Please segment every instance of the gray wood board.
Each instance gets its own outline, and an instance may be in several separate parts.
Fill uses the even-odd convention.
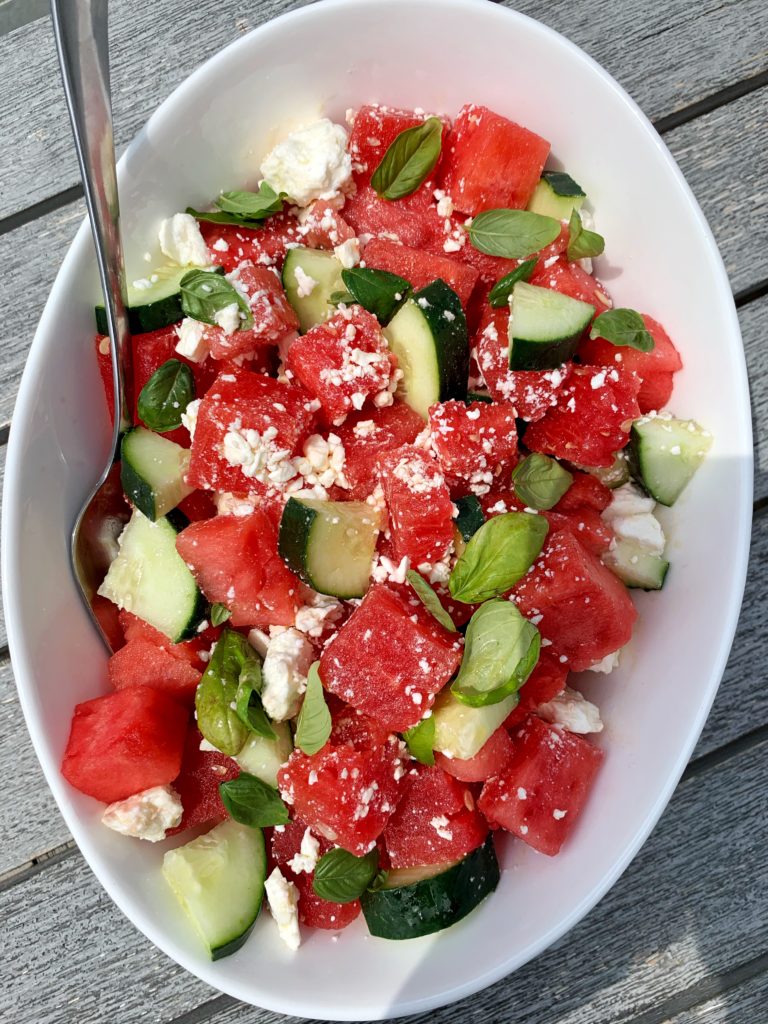
[[[447,1024],[451,1022],[524,1020],[526,1024],[593,1024],[597,1021],[626,1022],[682,992],[751,960],[763,946],[768,925],[768,862],[763,855],[768,836],[768,820],[762,812],[768,742],[763,742],[683,784],[641,854],[601,904],[557,946],[498,985],[451,1008],[412,1018],[413,1024]],[[181,1019],[194,1005],[214,1001],[186,1021],[214,1020],[218,1024],[289,1024],[294,1020],[222,999],[164,958],[122,918],[76,853],[0,895],[0,914],[14,940],[0,969],[0,1018],[6,1013],[17,1024],[46,1024],[70,1017],[80,1022]],[[725,840],[735,855],[723,857]],[[745,866],[749,865],[749,885],[745,885]]]
[[[684,0],[660,0],[650,8],[640,0],[608,5],[596,0],[576,4],[562,0],[544,6],[531,0],[508,4],[544,21],[578,43],[611,71],[653,119],[700,100],[726,85],[765,69],[768,14],[763,0],[743,0],[736,6],[712,0],[692,6]],[[110,7],[116,140],[121,148],[131,139],[163,98],[206,58],[245,31],[300,3],[258,0],[249,5],[239,0],[201,0],[193,5],[181,0],[164,0],[161,26],[157,5],[136,5],[127,0],[114,0]],[[78,179],[48,19],[35,21],[0,38],[0,119],[5,144],[0,158],[0,218],[34,205],[75,185]]]
[[[768,334],[768,295],[744,306],[739,312],[747,362],[751,400],[755,453],[755,499],[760,500],[768,497],[768,350],[765,345]]]
[[[743,984],[738,984],[703,1002],[669,1018],[666,1024],[759,1024],[765,1019],[768,1002],[768,973],[763,973]]]

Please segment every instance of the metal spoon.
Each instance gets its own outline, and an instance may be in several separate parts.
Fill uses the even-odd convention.
[[[113,454],[76,519],[72,531],[70,554],[74,574],[90,614],[109,647],[109,642],[92,609],[91,601],[106,569],[95,538],[105,530],[116,532],[121,525],[118,519],[112,522],[99,511],[122,432],[129,426],[124,421],[126,408],[125,387],[130,356],[130,343],[126,311],[124,259],[119,224],[119,209],[111,108],[107,19],[107,0],[51,0],[51,13],[58,56],[92,231],[100,281],[104,297],[109,334],[114,394]]]

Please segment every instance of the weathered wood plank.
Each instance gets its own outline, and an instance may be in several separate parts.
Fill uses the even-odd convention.
[[[768,496],[768,348],[765,343],[768,338],[768,295],[744,306],[739,313],[746,354],[751,398],[755,451],[755,498],[759,500]]]
[[[642,853],[599,907],[555,948],[498,985],[451,1008],[412,1018],[414,1024],[455,1024],[460,1021],[519,1019],[524,1007],[526,1024],[621,1024],[712,975],[727,971],[752,958],[763,942],[768,921],[768,863],[762,854],[768,841],[768,824],[762,810],[768,743],[764,743],[683,784]],[[15,940],[0,968],[0,1016],[11,1013],[15,1024],[46,1024],[60,1019],[64,1006],[83,1024],[108,1019],[170,1021],[182,1016],[195,1005],[215,998],[214,993],[175,967],[128,925],[102,892],[79,856],[73,856],[0,895],[0,915]],[[295,1024],[295,1020],[225,1001],[212,1003],[215,1024]],[[725,834],[740,863],[750,865],[749,887],[721,848]],[[68,924],[71,941],[61,944],[62,923]],[[116,984],[115,977],[130,978],[130,986]],[[193,1015],[196,1023],[207,1018],[205,1011]],[[78,933],[75,922],[88,922]]]
[[[665,0],[649,7],[640,0],[627,0],[618,6],[592,0],[576,5],[564,0],[556,0],[544,8],[534,0],[509,4],[565,33],[611,71],[651,117],[661,117],[766,67],[765,38],[768,16],[763,0],[742,0],[736,9],[720,0],[708,0],[693,7],[684,0]],[[247,5],[239,0],[201,0],[193,5],[181,0],[166,0],[162,8],[163,30],[158,32],[158,14],[155,5],[136,5],[127,0],[116,0],[110,5],[116,138],[120,147],[132,138],[159,102],[209,55],[248,29],[299,3],[262,0]],[[0,39],[0,119],[5,144],[0,159],[0,218],[15,213],[75,185],[78,179],[48,20],[28,24]]]
[[[7,643],[7,637],[5,621],[3,609],[3,600],[2,587],[0,587],[0,649],[4,648]],[[2,492],[2,488],[4,481],[4,476],[6,456],[6,445],[0,448],[0,495]]]
[[[757,1024],[765,1015],[765,1009],[768,1002],[768,973],[764,973],[744,984],[734,987],[690,1009],[669,1018],[666,1024],[743,1024]]]

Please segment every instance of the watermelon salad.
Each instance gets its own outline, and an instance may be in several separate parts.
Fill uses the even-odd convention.
[[[159,244],[167,262],[131,284],[132,379],[127,382],[131,426],[122,436],[120,458],[91,515],[94,563],[103,578],[92,607],[114,652],[106,665],[110,692],[76,706],[61,771],[74,787],[103,804],[103,825],[128,837],[166,842],[163,876],[213,958],[236,951],[248,937],[266,896],[279,935],[292,950],[300,944],[300,925],[338,931],[361,915],[374,937],[410,939],[454,925],[494,891],[500,878],[495,845],[515,839],[550,857],[571,840],[606,752],[592,737],[604,729],[599,709],[581,693],[577,673],[613,670],[638,618],[630,589],[660,590],[669,567],[656,505],[674,505],[710,447],[707,431],[666,411],[682,358],[661,324],[647,313],[616,307],[591,266],[606,244],[593,225],[585,192],[567,172],[548,169],[550,142],[483,106],[466,105],[454,119],[370,104],[348,113],[346,126],[323,119],[288,135],[265,157],[254,190],[223,192],[208,209],[179,211],[160,225]],[[107,404],[114,411],[109,339],[98,307],[96,348]]]

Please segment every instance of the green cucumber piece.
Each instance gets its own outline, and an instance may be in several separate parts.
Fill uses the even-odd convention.
[[[633,422],[627,451],[630,473],[646,492],[662,505],[669,506],[673,505],[692,478],[704,459],[712,443],[712,435],[692,420],[680,420],[668,415],[659,415],[652,417],[644,417]]]
[[[568,221],[574,209],[578,211],[584,202],[586,195],[580,186],[566,172],[544,172],[535,189],[527,209],[532,212],[551,217],[563,221]]]
[[[290,498],[284,507],[279,528],[278,552],[290,569],[317,592],[346,599],[362,597],[368,588],[371,568],[380,526],[380,514],[365,502],[338,502]]]
[[[669,562],[659,555],[650,554],[634,541],[618,538],[612,544],[610,548],[602,557],[604,564],[630,588],[648,590],[662,590],[669,567]]]
[[[458,922],[478,906],[487,895],[496,889],[501,877],[492,838],[489,834],[484,844],[453,865],[445,867],[437,873],[405,884],[402,873],[391,871],[383,888],[365,892],[361,898],[362,910],[370,932],[374,936],[396,940],[416,938],[442,930]]]
[[[450,757],[465,760],[475,756],[518,703],[518,697],[516,693],[495,704],[478,707],[469,706],[456,699],[449,689],[445,689],[439,695],[433,707],[433,716],[435,723],[434,749]]]
[[[121,481],[124,492],[133,505],[152,521],[159,519],[177,506],[194,488],[186,484],[184,478],[189,466],[190,452],[166,438],[143,427],[136,427],[126,432],[121,443]]]
[[[181,320],[184,316],[181,305],[180,280],[190,271],[198,268],[188,266],[168,265],[152,271],[146,279],[150,287],[137,288],[135,282],[127,285],[127,310],[130,334],[145,333],[160,329]],[[100,304],[94,307],[98,334],[108,335],[108,330],[106,312],[104,306]],[[223,273],[223,268],[214,268],[219,272]]]
[[[574,468],[597,478],[602,484],[611,489],[615,489],[630,481],[630,473],[627,459],[623,451],[615,454],[614,463],[609,467],[591,467],[572,463]]]
[[[542,370],[556,368],[572,358],[575,353],[582,335],[594,316],[595,307],[553,290],[532,285],[522,281],[515,284],[510,302],[509,336],[509,365],[512,370]]]
[[[277,775],[278,770],[288,759],[293,750],[293,745],[290,728],[287,722],[269,722],[276,738],[270,739],[255,733],[250,733],[245,743],[235,757],[237,763],[243,771],[255,776],[267,784],[277,788],[278,784]]]
[[[485,518],[481,504],[475,495],[467,495],[456,499],[455,504],[458,510],[455,523],[464,542],[469,541],[485,522]]]
[[[237,952],[247,939],[256,921],[262,904],[267,867],[265,844],[262,830],[226,820],[207,833],[178,848],[165,852],[162,871],[168,884],[208,949],[213,961]]]
[[[437,279],[408,299],[383,331],[390,348],[397,358],[403,377],[398,389],[398,395],[427,421],[429,406],[442,401],[466,398],[469,367],[469,343],[466,319],[458,296],[443,280]]]
[[[118,540],[119,551],[97,593],[110,600],[120,608],[135,614],[163,633],[174,643],[195,635],[198,626],[206,614],[207,604],[186,564],[176,550],[176,536],[189,522],[179,512],[173,512],[153,522],[136,508]]]
[[[344,266],[332,252],[299,247],[287,250],[282,272],[282,282],[285,293],[299,320],[299,329],[302,334],[331,317],[336,311],[329,301],[332,293],[346,291],[341,275]],[[300,295],[302,289],[297,278],[297,269],[301,280],[303,274],[316,282],[309,295]]]

